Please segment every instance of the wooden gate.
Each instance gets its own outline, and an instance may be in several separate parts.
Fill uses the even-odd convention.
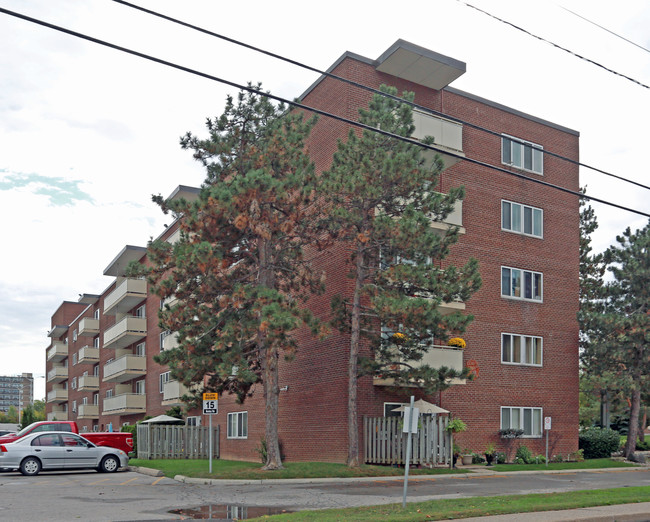
[[[364,417],[364,462],[370,464],[392,464],[401,465],[405,464],[406,458],[407,434],[402,432],[403,422],[402,417]],[[446,429],[449,416],[433,415],[420,416],[418,428],[418,433],[412,436],[412,452],[410,461],[411,465],[422,464],[430,466],[449,465],[450,459],[450,436]]]
[[[137,427],[137,459],[179,459],[183,458],[196,459],[209,457],[209,426],[181,426],[139,423]],[[219,425],[212,427],[212,458],[219,458]]]

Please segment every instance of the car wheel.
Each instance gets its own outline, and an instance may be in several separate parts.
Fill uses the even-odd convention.
[[[108,473],[117,471],[120,466],[119,460],[113,455],[108,455],[102,459],[99,469],[100,472],[104,472]]]
[[[37,458],[33,457],[26,457],[21,463],[20,468],[20,472],[24,475],[28,476],[32,476],[36,475],[40,472],[41,468],[41,463]]]

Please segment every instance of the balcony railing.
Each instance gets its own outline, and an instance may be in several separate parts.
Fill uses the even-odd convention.
[[[82,404],[78,406],[78,412],[77,419],[99,419],[99,409],[98,405],[92,404]]]
[[[147,332],[146,327],[146,319],[141,317],[127,316],[120,321],[105,331],[104,338],[104,348],[122,348],[134,343],[145,337]]]
[[[162,343],[162,347],[161,347],[163,351],[169,350],[178,347],[178,332],[173,332],[166,335],[163,339]]]
[[[86,318],[82,318],[79,324],[78,331],[78,336],[96,336],[99,332],[99,319],[87,317]]]
[[[86,345],[79,350],[78,355],[78,364],[93,364],[99,362],[99,348],[91,347],[93,346]]]
[[[68,367],[58,366],[53,368],[48,372],[47,377],[47,382],[61,382],[68,379]]]
[[[141,376],[146,375],[146,357],[135,355],[125,355],[105,365],[104,370],[103,382],[116,382],[121,383]]]
[[[56,420],[61,421],[67,421],[68,419],[68,415],[66,411],[62,410],[53,410],[53,411],[47,414],[47,421],[52,421]]]
[[[97,391],[99,388],[99,377],[94,375],[84,375],[79,377],[78,382],[78,391]]]
[[[47,397],[47,403],[60,403],[67,402],[68,398],[68,389],[53,389],[48,392]]]
[[[421,361],[416,362],[412,361],[408,363],[416,368],[427,364],[433,368],[439,368],[443,366],[453,369],[459,372],[463,370],[463,350],[453,347],[437,345],[429,348],[423,357]],[[372,384],[382,386],[391,386],[395,384],[393,379],[389,378],[374,377]],[[464,384],[466,380],[460,379],[453,379],[450,384]]]
[[[68,357],[68,345],[65,343],[59,341],[55,341],[52,345],[47,351],[47,362],[51,361],[58,362]]]
[[[460,123],[441,117],[415,110],[413,112],[413,119],[415,130],[412,137],[415,139],[420,140],[427,136],[431,136],[435,139],[433,146],[441,150],[440,154],[444,162],[444,168],[448,168],[462,159],[455,156],[464,156],[463,149],[463,127]],[[423,155],[432,159],[436,153],[430,150],[424,150]],[[452,153],[455,155],[445,154],[446,152]]]
[[[146,395],[136,394],[131,393],[129,394],[123,394],[104,399],[103,404],[103,414],[120,414],[143,413],[146,411]]]
[[[186,394],[188,390],[183,384],[178,381],[169,381],[163,384],[163,396],[162,405],[167,406],[174,406],[182,404],[181,397]]]
[[[104,314],[109,315],[115,315],[119,313],[126,313],[133,308],[147,297],[147,284],[144,279],[128,278],[120,280],[114,291],[107,295],[104,301]]]

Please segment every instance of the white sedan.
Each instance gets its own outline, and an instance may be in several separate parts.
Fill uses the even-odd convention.
[[[110,447],[96,446],[81,436],[68,432],[41,432],[29,435],[13,443],[0,444],[0,468],[19,469],[23,475],[37,475],[41,470],[76,469],[92,468],[102,472],[114,472],[128,464],[128,456],[124,451]]]

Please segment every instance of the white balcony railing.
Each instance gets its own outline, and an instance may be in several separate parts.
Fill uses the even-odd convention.
[[[95,391],[99,389],[99,377],[94,375],[84,375],[79,377],[78,382],[78,391]]]
[[[99,349],[91,346],[87,345],[81,348],[78,353],[78,364],[91,364],[95,363],[99,361]]]
[[[54,341],[52,345],[47,351],[46,357],[48,362],[53,361],[57,362],[62,360],[68,357],[68,344],[58,341]]]
[[[131,316],[127,316],[105,331],[104,338],[104,348],[122,348],[131,344],[145,337],[147,332],[146,322],[145,318]]]
[[[124,382],[146,374],[146,357],[142,356],[127,354],[105,365],[104,367],[103,382]]]
[[[92,317],[81,318],[78,329],[78,336],[94,336],[98,334],[100,326],[99,319],[91,318]]]
[[[129,394],[123,394],[104,399],[103,404],[103,414],[112,413],[140,413],[146,411],[146,395],[136,394],[131,393]]]
[[[145,279],[125,278],[117,281],[118,283],[114,291],[107,295],[104,301],[104,314],[109,315],[115,315],[118,313],[125,313],[132,309],[147,297],[147,284]]]
[[[82,404],[78,406],[78,412],[77,419],[97,419],[99,416],[99,409],[98,405],[92,404]]]
[[[68,368],[61,366],[57,366],[48,371],[47,378],[47,382],[60,382],[68,378]]]
[[[68,398],[68,389],[51,389],[47,394],[47,403],[58,403],[67,402]]]

